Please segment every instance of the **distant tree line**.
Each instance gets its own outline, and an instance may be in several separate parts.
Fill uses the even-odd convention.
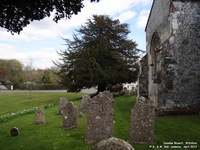
[[[57,71],[58,73],[58,69],[56,67],[52,67],[47,69],[35,69],[31,67],[28,65],[24,66],[21,62],[15,59],[0,59],[0,82],[4,85],[9,89],[12,84],[14,87],[14,89],[28,89],[32,84],[32,89],[60,89],[64,87],[59,84],[59,78],[56,74]]]

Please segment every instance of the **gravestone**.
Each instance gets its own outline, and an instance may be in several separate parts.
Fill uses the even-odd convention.
[[[80,109],[84,111],[87,111],[87,104],[89,99],[91,99],[89,95],[85,95],[84,97],[83,95],[81,102]]]
[[[153,143],[154,137],[154,125],[155,113],[155,109],[152,105],[152,103],[150,100],[143,97],[139,97],[136,102],[132,110],[131,111],[131,126],[130,139],[133,141],[141,143]]]
[[[62,112],[63,116],[63,129],[68,129],[70,130],[77,129],[77,124],[78,114],[77,107],[75,105],[74,106],[72,102],[67,101],[66,105],[63,109],[63,114]]]
[[[114,137],[110,138],[105,140],[103,140],[99,142],[94,146],[93,150],[134,150],[134,149],[130,144],[123,140],[118,138],[112,138]]]
[[[35,124],[44,124],[45,122],[45,112],[41,109],[37,109],[35,113]]]
[[[11,136],[18,136],[19,134],[19,129],[15,127],[13,127],[10,131]]]
[[[83,118],[84,116],[84,115],[81,111],[78,115],[78,118]]]
[[[67,103],[67,99],[64,97],[60,97],[59,104],[59,114],[62,114],[63,113],[63,109],[66,105]]]
[[[86,143],[94,143],[99,141],[105,139],[109,138],[113,136],[113,130],[114,112],[114,101],[113,96],[110,92],[106,91],[107,92],[101,92],[96,96],[91,99],[88,100],[87,111],[87,119],[86,134],[85,139]]]

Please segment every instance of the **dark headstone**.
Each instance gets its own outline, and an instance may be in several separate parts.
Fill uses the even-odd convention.
[[[19,134],[19,129],[15,127],[13,127],[10,131],[11,136],[18,136]]]

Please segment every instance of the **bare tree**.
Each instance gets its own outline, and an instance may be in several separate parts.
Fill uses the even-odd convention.
[[[34,72],[33,62],[31,58],[30,58],[27,64],[27,67],[26,65],[24,69],[26,73],[27,86],[29,90],[29,98],[31,101],[32,97],[32,93],[33,79],[34,81],[33,76],[33,70]]]

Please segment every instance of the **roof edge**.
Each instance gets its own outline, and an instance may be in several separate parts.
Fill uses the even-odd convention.
[[[153,0],[153,1],[150,12],[148,18],[145,29],[145,33],[149,22],[149,21],[153,8],[155,1],[156,0]]]

